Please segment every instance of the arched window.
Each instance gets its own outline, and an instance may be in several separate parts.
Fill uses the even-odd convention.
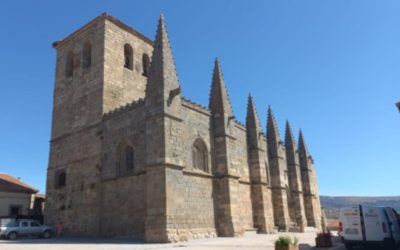
[[[85,68],[89,68],[91,66],[92,56],[92,47],[90,43],[91,42],[86,42],[83,48],[82,55],[82,67]]]
[[[128,44],[125,44],[124,47],[124,67],[129,69],[132,70],[133,68],[133,51],[132,47]]]
[[[129,146],[128,145],[125,149],[125,162],[126,170],[128,171],[132,171],[134,168],[134,152],[133,147]]]
[[[147,78],[148,75],[150,63],[150,59],[148,55],[145,52],[142,56],[142,65],[143,73],[142,71],[143,76],[146,76]]]
[[[193,167],[204,171],[207,172],[208,172],[208,151],[206,145],[202,139],[199,138],[195,140],[195,141],[193,144],[193,149],[192,147],[193,153],[192,151],[193,157]]]
[[[74,53],[70,52],[67,54],[66,61],[66,67],[65,69],[66,77],[70,77],[73,76],[74,65],[74,61],[73,54]]]

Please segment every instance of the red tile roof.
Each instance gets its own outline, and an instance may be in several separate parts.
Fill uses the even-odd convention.
[[[33,194],[38,192],[38,190],[19,180],[19,179],[7,174],[1,173],[0,174],[0,191],[7,192],[29,193]]]

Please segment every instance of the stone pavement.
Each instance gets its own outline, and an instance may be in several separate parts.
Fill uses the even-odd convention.
[[[291,233],[280,233],[278,234],[252,234],[242,237],[230,238],[232,237],[220,238],[216,238],[196,240],[181,243],[165,244],[148,244],[126,239],[99,239],[77,238],[45,239],[38,239],[34,238],[26,239],[21,238],[15,241],[0,240],[0,250],[7,250],[43,249],[50,250],[74,250],[78,249],[85,250],[105,250],[124,249],[137,250],[158,249],[167,250],[174,249],[197,250],[208,249],[225,250],[229,249],[274,250],[274,241],[281,235],[295,236],[300,239],[299,246],[299,250],[319,249],[315,247],[315,233],[305,233],[301,234]],[[329,249],[334,250],[344,250],[344,247],[337,241],[337,246]]]

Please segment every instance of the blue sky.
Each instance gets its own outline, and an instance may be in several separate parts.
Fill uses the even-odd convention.
[[[320,193],[327,195],[400,195],[400,115],[393,104],[400,99],[400,1],[339,0],[267,1],[230,1],[226,0],[180,1],[105,1],[101,0],[39,1],[10,1],[0,1],[1,40],[0,44],[0,171],[17,176],[44,192],[49,146],[55,63],[55,52],[51,45],[53,41],[63,38],[103,12],[107,12],[153,39],[159,14],[164,13],[184,95],[200,104],[207,105],[214,57],[219,57],[236,117],[244,123],[246,108],[246,100],[249,92],[254,96],[261,120],[265,126],[267,105],[272,105],[283,137],[285,120],[289,119],[294,130],[302,129],[309,148],[314,157],[318,173]]]

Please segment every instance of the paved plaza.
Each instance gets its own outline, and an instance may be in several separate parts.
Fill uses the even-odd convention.
[[[299,250],[320,249],[315,247],[315,233],[306,233],[302,234],[290,233],[279,234],[251,234],[243,237],[231,238],[232,237],[195,240],[181,243],[163,244],[147,244],[126,239],[92,239],[84,238],[50,239],[46,240],[33,238],[29,239],[20,239],[16,241],[12,241],[0,240],[0,250],[9,250],[42,249],[51,250],[55,249],[60,250],[103,250],[126,249],[135,250],[158,249],[168,250],[169,249],[183,249],[187,250],[191,249],[195,250],[210,249],[225,250],[229,249],[274,250],[274,241],[281,235],[286,235],[295,236],[300,239]],[[336,246],[329,249],[344,250],[344,248],[336,238],[335,243]]]

